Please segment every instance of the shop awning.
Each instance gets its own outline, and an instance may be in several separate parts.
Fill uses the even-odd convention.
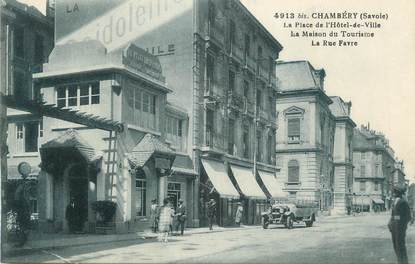
[[[202,159],[202,164],[208,176],[214,187],[219,194],[221,198],[226,198],[237,199],[240,197],[238,192],[230,180],[225,167],[223,163],[215,161]]]
[[[246,168],[234,165],[230,165],[234,176],[241,190],[244,195],[251,199],[267,199],[266,195],[264,193],[261,189],[256,180],[255,177],[250,168]]]
[[[373,198],[372,201],[377,204],[384,204],[384,201],[382,199],[378,198]]]
[[[184,155],[176,154],[176,157],[172,166],[172,170],[174,173],[175,174],[181,174],[195,176],[197,175],[196,171],[194,169],[193,163],[189,156],[188,155]]]
[[[175,153],[163,142],[156,136],[152,134],[146,134],[138,144],[133,148],[132,152],[128,155],[128,159],[132,168],[139,168],[143,167],[150,158],[155,154],[157,154],[162,157],[166,157],[170,162],[168,167],[170,168],[175,157]]]
[[[258,172],[262,181],[270,194],[271,194],[272,198],[282,198],[287,196],[287,195],[282,189],[282,185],[279,183],[274,175],[268,172],[263,171],[259,170]]]

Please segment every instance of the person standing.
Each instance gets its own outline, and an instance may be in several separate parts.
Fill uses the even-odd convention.
[[[184,233],[185,224],[186,218],[186,208],[183,203],[183,199],[179,199],[178,203],[179,203],[178,207],[176,210],[177,223],[176,226],[176,232],[178,232],[180,226],[181,235],[185,234]]]
[[[153,199],[151,202],[150,214],[150,218],[151,228],[153,233],[156,233],[158,229],[158,219],[159,211],[158,213],[159,207],[157,203],[157,199]]]
[[[408,263],[407,251],[405,242],[407,225],[411,220],[411,216],[409,206],[407,201],[402,197],[405,192],[405,188],[394,187],[393,192],[395,199],[392,205],[391,216],[388,225],[389,230],[391,233],[394,250],[399,264],[404,264]]]
[[[159,218],[158,229],[160,234],[159,239],[159,241],[164,242],[168,242],[168,234],[170,230],[172,215],[173,217],[173,212],[170,206],[168,197],[163,200],[163,205],[160,209],[160,214]]]
[[[236,212],[235,218],[235,222],[237,226],[241,226],[240,225],[242,219],[243,213],[243,207],[241,202],[238,202],[238,206]]]
[[[210,200],[207,204],[207,215],[209,223],[209,230],[213,230],[213,220],[215,216],[216,212],[216,203],[214,199],[210,199]]]

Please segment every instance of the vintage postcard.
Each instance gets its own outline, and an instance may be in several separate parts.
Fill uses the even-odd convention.
[[[266,0],[1,0],[1,68],[0,141],[1,165],[1,262],[9,263],[415,263],[415,143],[412,139],[415,132],[415,2],[403,0],[304,1]]]

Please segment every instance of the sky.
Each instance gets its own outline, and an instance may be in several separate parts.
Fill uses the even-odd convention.
[[[415,1],[403,0],[392,1],[388,0],[351,0],[347,1],[339,0],[328,1],[324,0],[271,1],[267,0],[240,0],[284,47],[279,59],[286,61],[295,60],[308,60],[316,68],[324,68],[326,72],[325,87],[327,95],[339,95],[346,101],[352,101],[352,118],[358,126],[370,123],[370,128],[384,133],[388,139],[398,158],[404,160],[407,179],[415,182],[415,115],[414,105],[415,101],[415,20],[413,16],[415,9]],[[290,38],[290,29],[283,27],[283,20],[274,18],[274,12],[301,12],[309,14],[313,12],[345,12],[388,13],[388,19],[383,21],[380,29],[373,30],[375,37],[370,39],[362,39],[357,47],[311,47],[309,38]],[[36,7],[44,12],[45,8],[45,0],[19,0]]]

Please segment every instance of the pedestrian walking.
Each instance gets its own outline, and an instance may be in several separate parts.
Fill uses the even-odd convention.
[[[151,228],[153,233],[157,233],[158,229],[158,228],[159,206],[157,203],[157,199],[153,199],[151,202],[150,214],[150,218]]]
[[[158,228],[160,234],[159,237],[159,241],[164,242],[168,242],[168,232],[169,234],[173,213],[173,212],[169,203],[169,199],[165,198],[163,201],[163,205],[160,209]]]
[[[235,218],[235,222],[237,226],[241,226],[240,225],[242,219],[243,213],[243,207],[241,202],[238,202],[238,206],[236,212]]]
[[[173,227],[175,215],[175,209],[173,204],[171,198],[168,198],[168,206],[170,207],[171,211],[171,215],[169,227],[169,234],[172,235],[173,235]]]
[[[210,200],[207,204],[207,215],[209,223],[209,230],[213,230],[213,224],[214,218],[216,214],[216,203],[214,199],[210,199]]]
[[[179,203],[178,207],[176,211],[177,222],[176,227],[176,232],[178,232],[180,226],[180,234],[183,235],[184,233],[185,224],[186,218],[186,208],[184,204],[182,199],[179,199],[178,203]]]
[[[399,264],[407,264],[408,261],[405,238],[406,238],[406,231],[408,223],[411,221],[411,216],[409,206],[407,201],[402,197],[405,192],[405,188],[394,187],[393,192],[395,199],[392,205],[391,217],[388,224],[388,227],[391,233],[394,250]]]

